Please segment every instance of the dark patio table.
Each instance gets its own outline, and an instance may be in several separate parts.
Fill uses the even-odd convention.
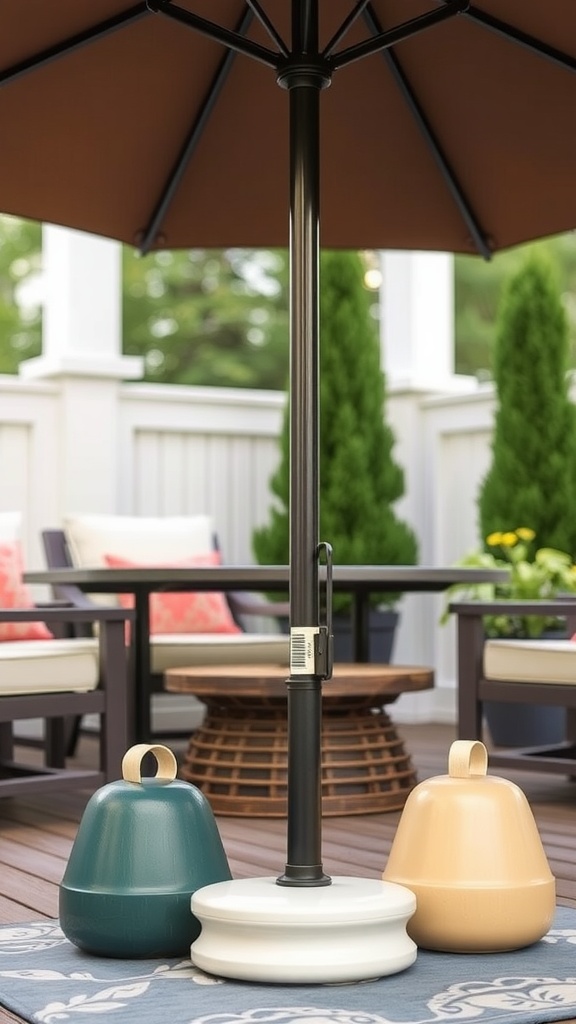
[[[146,741],[149,737],[150,654],[149,643],[149,598],[152,593],[162,591],[193,590],[287,592],[289,585],[289,566],[221,565],[212,567],[160,568],[141,567],[125,569],[100,568],[86,569],[74,568],[27,571],[24,577],[26,584],[47,584],[53,586],[75,586],[86,592],[115,593],[132,593],[135,601],[135,620],[132,633],[132,655],[134,668],[135,702],[135,737],[137,741]],[[448,567],[357,565],[333,565],[333,586],[336,591],[349,593],[352,597],[352,631],[355,661],[364,662],[368,661],[368,611],[370,594],[381,592],[442,592],[455,583],[505,582],[507,571]],[[321,569],[320,577],[323,581],[325,569]]]

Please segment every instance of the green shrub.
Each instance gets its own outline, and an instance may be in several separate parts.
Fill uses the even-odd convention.
[[[481,537],[522,526],[535,531],[540,546],[554,548],[576,555],[576,429],[575,408],[569,397],[569,345],[567,320],[551,264],[542,256],[532,253],[505,288],[498,313],[494,367],[497,399],[490,468],[481,486],[478,500]]]
[[[418,553],[417,541],[411,528],[397,518],[392,505],[404,494],[404,470],[393,460],[394,434],[385,421],[385,381],[380,364],[380,349],[377,326],[370,312],[371,299],[363,284],[363,264],[357,253],[325,251],[321,257],[320,328],[320,539],[332,544],[336,564],[415,564]],[[280,443],[280,463],[269,484],[276,501],[270,512],[270,522],[254,532],[253,545],[257,560],[264,564],[286,564],[289,556],[289,422],[286,408]],[[377,595],[376,603],[392,603],[399,595]],[[335,595],[335,611],[349,603],[344,595]]]

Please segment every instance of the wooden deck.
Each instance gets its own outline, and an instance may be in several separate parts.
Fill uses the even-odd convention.
[[[85,804],[90,794],[70,791],[45,799],[0,799],[0,924],[28,922],[57,917],[58,889]],[[532,806],[552,870],[557,880],[558,904],[576,907],[576,789],[573,783],[559,777],[494,769],[492,773],[512,779],[524,790]],[[328,873],[377,878],[381,875],[401,812],[390,812],[378,815],[325,818],[323,825],[323,867]],[[234,877],[276,875],[283,870],[286,857],[285,821],[278,819],[221,818],[218,823]],[[417,769],[419,780],[446,772],[448,750],[455,731],[445,725],[399,727]],[[94,740],[82,738],[77,761],[86,764],[94,763]],[[22,1024],[20,1018],[0,1007],[0,1024]],[[185,752],[175,744],[170,744],[179,756]],[[563,1024],[576,1024],[574,1019]]]
[[[59,885],[88,794],[71,791],[46,798],[8,799],[0,801],[0,924],[56,918]],[[552,870],[557,879],[558,903],[576,907],[576,786],[562,777],[494,769],[493,774],[505,775],[521,786],[531,803]],[[399,817],[399,811],[367,816],[325,818],[323,826],[323,866],[328,873],[379,878],[382,872]],[[283,870],[286,857],[285,822],[281,819],[252,819],[227,817],[217,819],[234,877],[273,875]],[[421,779],[446,772],[447,752],[455,732],[448,726],[428,725],[400,727]],[[78,759],[88,764],[93,752],[93,740],[83,738]]]

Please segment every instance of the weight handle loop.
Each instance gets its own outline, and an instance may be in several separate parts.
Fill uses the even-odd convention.
[[[155,777],[160,780],[171,781],[176,778],[177,770],[177,762],[172,750],[160,744],[143,744],[133,745],[126,753],[122,761],[122,776],[125,781],[136,783],[142,783],[141,768],[141,763],[145,755],[149,753],[153,754],[157,763],[157,769]]]
[[[449,755],[449,776],[459,778],[469,778],[473,776],[485,776],[487,772],[488,757],[485,745],[481,741],[457,740],[451,744]]]

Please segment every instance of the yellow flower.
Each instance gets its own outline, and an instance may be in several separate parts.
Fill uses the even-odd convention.
[[[475,598],[481,601],[504,601],[508,600],[525,601],[548,600],[576,592],[576,567],[569,553],[551,548],[541,547],[534,551],[535,531],[527,527],[520,527],[514,530],[496,531],[487,536],[485,543],[495,550],[471,552],[456,564],[473,567],[508,569],[508,579],[492,584],[464,585],[456,584],[450,588],[448,601],[453,599],[454,594],[463,593],[465,601]],[[566,616],[555,617],[538,614],[524,615],[507,615],[503,612],[498,615],[488,615],[483,618],[487,636],[538,638],[545,629],[557,626]],[[446,621],[449,612],[447,606],[442,621]]]
[[[488,546],[498,546],[502,543],[502,539],[503,535],[501,532],[492,532],[486,539]]]
[[[518,538],[517,534],[511,531],[509,531],[501,535],[500,543],[502,546],[511,547],[515,545],[518,541]]]

